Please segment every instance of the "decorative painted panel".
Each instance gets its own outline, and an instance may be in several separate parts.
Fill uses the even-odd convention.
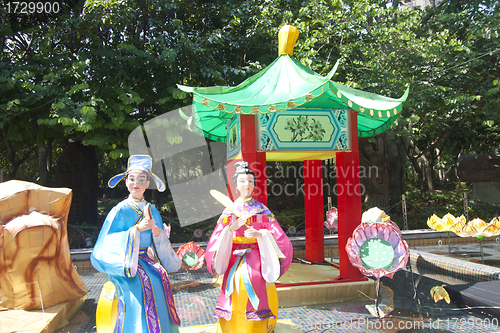
[[[230,159],[235,156],[239,153],[241,149],[240,138],[240,120],[239,116],[235,116],[227,126],[227,134],[228,138],[227,141],[227,158]]]
[[[259,115],[260,133],[260,151],[310,151],[333,150],[339,151],[350,149],[347,118],[346,114],[347,110],[301,110],[295,109],[293,110]]]

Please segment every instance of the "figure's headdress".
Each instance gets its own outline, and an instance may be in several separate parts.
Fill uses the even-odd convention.
[[[165,185],[162,180],[151,171],[152,165],[152,158],[148,155],[131,155],[128,160],[128,164],[126,172],[116,175],[108,181],[108,185],[113,188],[124,178],[131,172],[138,171],[146,173],[151,178],[155,181],[157,189],[162,193],[165,189]]]
[[[234,164],[235,172],[232,179],[233,183],[233,187],[236,187],[236,182],[238,175],[243,174],[250,174],[254,176],[255,179],[255,172],[248,168],[248,162],[242,161],[239,162],[237,162]]]
[[[236,170],[247,169],[248,169],[248,162],[242,161],[243,162],[239,162],[235,163],[235,166],[234,166]]]

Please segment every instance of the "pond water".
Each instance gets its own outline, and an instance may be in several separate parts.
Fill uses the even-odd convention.
[[[483,244],[481,253],[481,247],[478,242],[474,243],[455,245],[453,245],[448,248],[447,244],[444,242],[440,244],[442,245],[422,247],[416,247],[413,249],[425,251],[426,252],[452,258],[459,259],[475,263],[482,264],[489,266],[500,268],[500,243],[494,242],[488,242]]]
[[[458,308],[454,303],[448,304],[443,300],[436,303],[430,293],[431,287],[443,285],[443,282],[436,280],[429,276],[414,274],[407,270],[403,270],[396,273],[392,279],[386,278],[381,279],[382,284],[394,293],[393,299],[394,309],[390,314],[380,320],[368,312],[366,306],[374,305],[375,301],[367,297],[365,301],[335,303],[319,305],[280,309],[280,318],[293,318],[292,320],[302,332],[314,333],[319,332],[495,332],[500,331],[498,319],[489,315],[479,308],[473,309]],[[385,303],[383,295],[378,302]],[[465,279],[462,283],[469,283]]]

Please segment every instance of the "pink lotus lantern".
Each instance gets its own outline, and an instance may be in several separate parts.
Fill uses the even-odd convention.
[[[364,276],[372,276],[377,279],[376,292],[375,312],[379,318],[386,313],[380,311],[378,302],[380,286],[380,278],[384,276],[392,278],[394,273],[406,266],[409,256],[409,251],[408,244],[401,237],[401,233],[398,226],[387,217],[386,219],[381,219],[377,222],[368,221],[364,218],[362,223],[353,231],[352,237],[348,239],[346,249],[348,257],[353,266],[357,267]]]
[[[204,251],[198,246],[193,242],[190,242],[179,247],[176,253],[181,259],[181,267],[182,267],[188,270],[198,270],[203,266],[204,262]]]
[[[352,237],[348,239],[346,247],[348,257],[353,266],[357,267],[366,276],[373,276],[378,279],[384,276],[393,277],[394,273],[406,266],[409,255],[409,250],[406,241],[402,240],[400,235],[400,231],[394,227],[392,223],[378,222],[362,222],[354,231]]]
[[[332,207],[331,210],[326,212],[326,215],[327,221],[324,222],[325,227],[329,230],[334,232],[337,231],[338,231],[338,211],[336,207]]]

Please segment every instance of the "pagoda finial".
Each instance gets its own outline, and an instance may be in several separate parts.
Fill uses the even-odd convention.
[[[286,25],[281,28],[278,36],[279,42],[279,56],[286,54],[293,56],[293,49],[299,35],[298,29],[290,25]]]

